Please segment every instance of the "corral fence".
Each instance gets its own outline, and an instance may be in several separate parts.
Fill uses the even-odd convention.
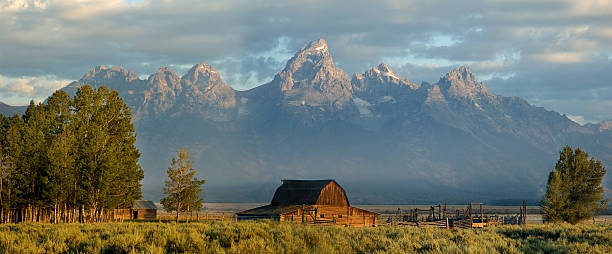
[[[196,212],[190,213],[180,214],[179,221],[187,222],[206,221],[236,221],[238,216],[233,212],[223,212],[213,211],[215,212],[207,211]],[[158,212],[157,219],[155,220],[166,221],[172,221],[176,220],[176,214],[167,212]]]
[[[425,208],[416,208],[405,210],[398,208],[395,214],[387,215],[386,220],[382,220],[386,225],[395,226],[407,226],[428,227],[449,228],[453,227],[460,228],[479,228],[502,225],[519,225],[527,223],[527,205],[525,200],[519,208],[518,214],[500,215],[492,213],[485,213],[484,204],[471,202],[464,207],[466,208],[452,210],[447,208],[446,204],[441,204],[430,206],[429,209]]]

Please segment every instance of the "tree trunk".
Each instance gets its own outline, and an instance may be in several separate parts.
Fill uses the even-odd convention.
[[[189,204],[187,208],[187,212],[190,213],[188,217],[187,218],[187,224],[191,218],[192,213],[191,212]]]

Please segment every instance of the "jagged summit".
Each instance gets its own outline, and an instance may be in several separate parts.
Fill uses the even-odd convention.
[[[390,81],[394,79],[399,80],[400,79],[399,75],[390,68],[386,63],[383,62],[378,65],[373,67],[365,72],[363,76],[370,78],[376,78],[382,80]]]
[[[183,88],[191,90],[197,94],[210,92],[218,92],[214,90],[222,89],[225,92],[233,91],[233,89],[223,81],[219,73],[215,68],[210,65],[206,63],[200,63],[195,65],[183,76],[181,80],[183,84]]]
[[[401,79],[399,75],[388,65],[383,62],[378,65],[373,67],[362,74],[354,74],[352,80],[353,89],[357,94],[359,96],[373,101],[382,99],[387,101],[394,96],[400,96],[405,93],[417,89],[419,86],[405,79]]]
[[[329,53],[327,43],[324,39],[320,38],[319,39],[311,41],[302,47],[299,52],[301,53],[314,54],[325,55],[323,54]]]
[[[484,95],[486,96],[491,95],[488,91],[486,87],[483,82],[478,82],[468,66],[463,66],[454,69],[445,75],[439,80],[438,84],[445,94],[446,93],[448,96],[453,97],[474,98],[480,95]]]
[[[103,65],[100,65],[95,67],[87,73],[81,78],[82,81],[86,81],[93,82],[87,84],[96,85],[100,85],[96,82],[102,79],[122,79],[127,82],[129,82],[138,79],[138,75],[120,66],[107,67]]]
[[[326,42],[322,39],[319,39],[308,43],[299,50],[287,63],[285,68],[278,74],[285,79],[291,79],[291,82],[284,82],[280,88],[284,91],[293,89],[294,81],[309,81],[315,78],[318,73],[343,72],[342,70],[336,68],[333,64],[333,60],[328,50]]]
[[[417,89],[419,86],[416,84],[409,81],[408,79],[402,78],[387,64],[384,62],[382,62],[378,65],[373,67],[365,72],[364,75],[365,78],[376,79],[389,83],[394,83],[392,84],[403,86],[407,86],[413,89]]]
[[[159,68],[156,73],[149,76],[147,80],[147,87],[153,87],[158,90],[170,90],[167,92],[176,93],[180,93],[181,88],[180,83],[181,78],[174,70],[169,67],[163,67]]]
[[[400,79],[399,75],[394,71],[391,69],[389,65],[387,65],[384,61],[377,66],[372,68],[372,72],[373,71],[377,74],[379,74],[385,77],[388,77],[396,79]]]
[[[313,106],[331,106],[335,108],[342,108],[345,102],[351,99],[352,88],[349,77],[343,70],[334,66],[332,58],[328,50],[327,44],[323,38],[309,42],[304,46],[287,62],[286,66],[276,77],[274,82],[278,83],[280,89],[284,94],[286,102],[291,105],[300,106],[304,105]]]
[[[207,63],[200,63],[195,65],[182,77],[181,81],[185,103],[184,102],[181,109],[191,112],[204,112],[206,115],[211,116],[213,115],[209,112],[217,109],[202,109],[200,105],[205,105],[214,106],[222,109],[226,109],[235,107],[235,90],[225,83],[216,69]]]
[[[156,73],[149,76],[146,82],[147,90],[143,92],[143,98],[139,105],[134,112],[134,118],[138,120],[153,117],[158,117],[172,108],[172,107],[176,101],[176,97],[182,92],[182,88],[180,84],[181,78],[175,71],[168,67],[160,67]]]
[[[191,68],[183,77],[183,80],[187,81],[190,83],[198,83],[201,79],[205,79],[204,82],[214,81],[218,81],[222,82],[220,75],[216,69],[210,65],[206,63],[198,63]]]
[[[476,79],[469,66],[460,66],[459,68],[455,68],[445,75],[445,78],[451,80],[463,80],[467,82],[477,82]]]

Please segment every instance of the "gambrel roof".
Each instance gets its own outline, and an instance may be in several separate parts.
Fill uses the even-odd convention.
[[[345,206],[349,206],[349,202],[346,196],[344,189],[338,185],[336,181],[330,179],[328,180],[282,180],[283,183],[276,191],[270,205],[275,206],[298,205],[322,205]]]

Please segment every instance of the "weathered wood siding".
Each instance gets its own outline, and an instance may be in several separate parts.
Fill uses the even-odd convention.
[[[132,211],[137,211],[137,218],[133,218],[136,219],[156,219],[157,217],[157,210],[155,209],[136,209]]]
[[[115,212],[115,216],[114,214],[115,219],[123,220],[134,219],[156,219],[157,217],[157,210],[155,209],[116,209]],[[136,211],[138,217],[134,217]]]
[[[317,205],[343,206],[349,206],[349,202],[347,197],[343,188],[338,185],[335,181],[331,181],[328,185],[323,188],[317,200]]]

